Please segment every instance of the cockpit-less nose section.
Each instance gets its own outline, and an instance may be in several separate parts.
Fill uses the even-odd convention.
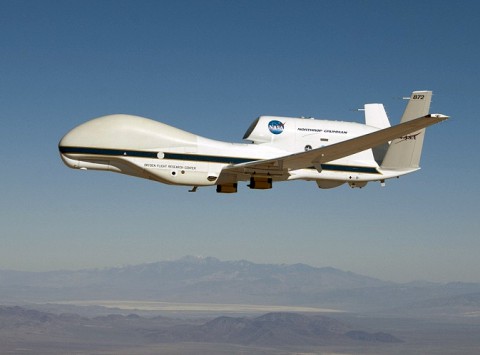
[[[246,181],[251,189],[270,189],[275,181],[303,180],[315,181],[320,188],[333,188],[346,183],[352,187],[362,187],[371,181],[378,181],[383,184],[385,180],[419,170],[425,128],[449,118],[439,114],[428,114],[432,91],[414,91],[399,124],[391,127],[382,104],[365,105],[365,124],[304,118],[261,116],[252,123],[243,138],[250,143],[238,144],[211,140],[153,120],[136,116],[119,114],[100,117],[81,124],[66,134],[59,143],[60,155],[65,164],[73,169],[92,170],[105,170],[153,180],[167,184],[192,186],[194,192],[198,187],[217,185],[217,192],[228,193],[237,192],[238,182]]]

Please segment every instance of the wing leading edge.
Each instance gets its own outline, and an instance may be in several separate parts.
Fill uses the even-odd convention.
[[[387,128],[348,140],[308,151],[293,154],[271,159],[261,160],[227,166],[222,170],[222,174],[248,174],[257,173],[273,175],[278,175],[283,174],[289,170],[294,170],[315,167],[321,171],[321,164],[333,161],[377,146],[395,139],[415,132],[432,125],[448,119],[450,117],[439,114],[429,114],[392,127]]]

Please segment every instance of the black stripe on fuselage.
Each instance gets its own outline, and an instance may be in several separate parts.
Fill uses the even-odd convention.
[[[125,150],[99,148],[77,147],[67,147],[59,146],[59,151],[63,154],[88,154],[97,155],[134,157],[158,159],[157,152]],[[216,163],[235,164],[246,163],[256,161],[259,159],[217,156],[177,153],[164,153],[163,159]],[[376,168],[372,167],[353,166],[329,164],[321,164],[322,170],[357,173],[379,174],[380,172]],[[311,169],[315,169],[313,166]]]
[[[326,164],[321,164],[322,170],[347,172],[358,173],[380,174],[380,173],[377,169],[373,167],[351,166],[344,165]]]
[[[196,155],[192,154],[165,153],[164,153],[164,159],[181,160],[195,161],[204,162],[223,163],[232,164],[238,164],[250,162],[258,160],[258,159],[241,158],[221,156]]]
[[[99,148],[77,147],[67,147],[59,146],[59,151],[64,154],[69,154],[67,153],[76,154],[89,154],[96,155],[119,156],[129,156],[147,158],[157,158],[157,152],[139,151],[126,150],[106,149]]]
[[[96,148],[80,147],[67,147],[59,146],[59,151],[64,154],[89,154],[96,155],[136,157],[158,159],[158,152],[110,149]],[[164,153],[163,159],[204,162],[222,163],[231,164],[237,164],[255,161],[259,159],[244,158],[221,156],[215,156],[191,154],[179,153]]]

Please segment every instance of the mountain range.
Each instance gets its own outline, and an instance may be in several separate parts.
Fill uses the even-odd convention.
[[[102,316],[89,318],[73,314],[56,314],[18,307],[10,307],[0,306],[0,340],[17,339],[27,339],[38,345],[54,341],[58,345],[74,341],[76,344],[103,345],[114,343],[118,345],[173,343],[185,342],[238,344],[246,346],[266,346],[271,347],[294,346],[311,346],[339,344],[398,343],[402,341],[391,334],[381,332],[369,332],[356,329],[345,323],[328,317],[317,315],[310,316],[293,313],[270,313],[255,317],[220,317],[203,321],[179,320],[162,317],[145,318],[135,314]]]
[[[423,282],[399,284],[328,267],[318,268],[303,264],[258,264],[243,260],[237,261],[222,261],[212,257],[199,257],[187,256],[176,260],[113,268],[69,271],[31,272],[0,270],[0,303],[38,303],[83,300],[135,300],[173,302],[274,305],[305,306],[339,309],[344,311],[361,312],[384,311],[399,312],[416,307],[417,311],[434,313],[440,306],[443,312],[466,313],[480,311],[480,284],[455,282],[446,284]]]

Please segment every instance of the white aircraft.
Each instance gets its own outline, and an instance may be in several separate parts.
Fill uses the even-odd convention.
[[[243,138],[251,143],[230,143],[208,139],[153,120],[136,116],[120,114],[104,116],[89,121],[73,129],[62,138],[59,144],[60,157],[68,167],[85,170],[89,169],[111,171],[174,185],[192,186],[192,191],[196,191],[198,187],[216,185],[216,191],[222,193],[235,193],[239,181],[248,181],[250,189],[271,189],[274,181],[302,180],[315,181],[320,188],[325,189],[337,187],[345,183],[354,188],[361,188],[371,181],[378,181],[384,186],[385,180],[413,172],[418,170],[426,127],[445,120],[449,117],[441,114],[429,114],[432,91],[414,91],[410,97],[400,123],[391,127],[382,104],[365,104],[365,124],[317,119],[268,116],[261,116],[252,123]]]

